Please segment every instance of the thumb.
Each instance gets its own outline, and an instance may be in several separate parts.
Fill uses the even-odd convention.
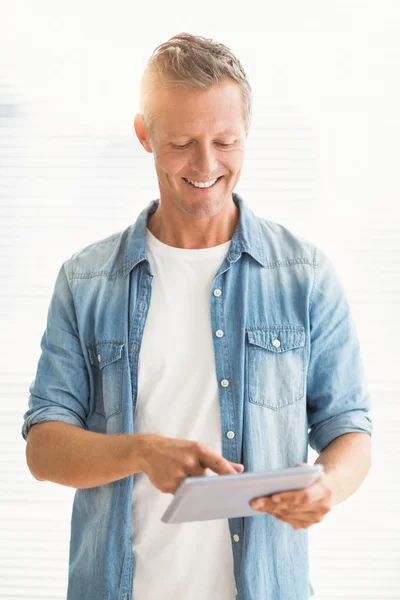
[[[242,473],[244,470],[244,465],[236,463],[234,463],[234,467],[238,473]]]

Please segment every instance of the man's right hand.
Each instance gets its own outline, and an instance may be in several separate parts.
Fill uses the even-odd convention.
[[[162,492],[174,494],[182,480],[190,476],[204,476],[207,468],[218,474],[237,474],[242,473],[244,469],[243,465],[229,461],[217,453],[209,446],[196,441],[170,438],[154,434],[147,434],[143,436],[142,460],[142,471],[146,473],[153,485]]]

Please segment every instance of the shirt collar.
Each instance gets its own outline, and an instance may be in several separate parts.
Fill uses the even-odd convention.
[[[239,219],[228,251],[227,258],[230,262],[234,262],[240,258],[242,253],[246,252],[256,260],[263,266],[267,267],[266,250],[266,245],[263,237],[259,219],[236,192],[232,192],[232,197],[239,209]],[[142,211],[139,215],[135,223],[128,228],[124,258],[123,272],[125,276],[140,262],[148,259],[147,255],[146,238],[147,221],[150,215],[155,212],[159,204],[159,199],[151,201]]]

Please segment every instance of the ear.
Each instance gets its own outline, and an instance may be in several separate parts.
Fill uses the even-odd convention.
[[[140,113],[135,115],[134,122],[134,128],[138,139],[141,144],[147,152],[152,153],[152,149],[148,137],[148,132],[145,126],[142,121],[142,117]]]

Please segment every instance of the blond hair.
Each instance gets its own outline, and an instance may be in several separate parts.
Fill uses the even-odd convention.
[[[250,127],[252,112],[252,90],[245,72],[239,60],[228,47],[211,39],[183,32],[178,34],[156,47],[148,61],[140,83],[140,110],[142,121],[150,135],[154,119],[154,111],[151,99],[152,93],[157,90],[157,85],[166,88],[183,87],[207,90],[212,86],[227,79],[233,80],[239,84],[241,92],[243,107],[243,117],[247,136]]]

